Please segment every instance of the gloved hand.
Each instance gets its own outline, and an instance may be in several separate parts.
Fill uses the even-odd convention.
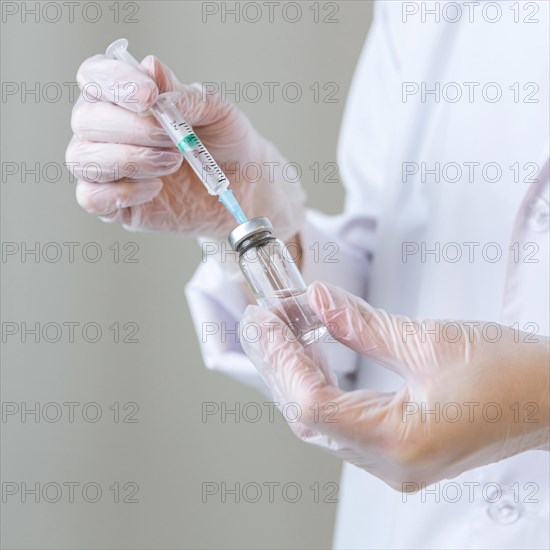
[[[302,411],[299,423],[290,426],[302,439],[324,447],[338,456],[375,475],[397,490],[408,491],[422,483],[429,484],[445,478],[452,478],[467,470],[501,460],[526,450],[549,448],[549,340],[492,323],[455,321],[426,321],[418,322],[377,309],[341,289],[316,282],[308,290],[309,302],[337,340],[403,377],[404,385],[395,393],[381,393],[365,389],[349,392],[339,390],[322,365],[310,358],[306,349],[288,337],[288,328],[270,311],[250,305],[241,323],[256,323],[265,329],[259,342],[243,341],[243,347],[272,391],[274,400],[282,407],[288,403],[297,403]]]
[[[303,202],[304,194],[300,184],[295,182],[287,163],[274,146],[259,135],[244,114],[218,96],[203,94],[200,85],[186,85],[179,83],[172,71],[153,56],[146,57],[141,64],[143,72],[123,62],[96,55],[86,60],[79,68],[77,78],[82,93],[73,110],[71,123],[74,135],[66,151],[66,161],[77,179],[77,200],[82,207],[105,221],[119,222],[128,230],[156,230],[192,236],[204,236],[225,238],[237,223],[218,201],[208,193],[183,157],[153,117],[138,114],[151,107],[159,93],[176,92],[174,102],[222,169],[226,169],[233,191],[247,217],[262,215],[270,218],[279,237],[285,239],[295,234],[302,224],[304,216]],[[94,101],[99,86],[101,101]]]

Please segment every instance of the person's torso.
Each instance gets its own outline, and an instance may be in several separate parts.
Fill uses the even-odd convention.
[[[367,298],[372,305],[415,318],[487,320],[504,323],[531,334],[549,334],[548,206],[549,68],[548,2],[473,2],[405,2],[389,1],[378,7],[392,64],[385,68],[386,106],[366,103],[364,90],[377,84],[371,61],[362,56],[348,103],[340,144],[340,163],[343,177],[368,182],[361,196],[359,182],[352,198],[358,209],[369,208],[369,200],[379,201],[380,216]],[[373,477],[347,465],[335,546],[345,548],[533,548],[548,547],[548,453],[532,452],[467,473],[453,480],[464,493],[458,500],[440,484],[437,495],[403,498]],[[357,384],[384,391],[394,391],[403,382],[384,369],[360,367]],[[496,501],[493,493],[497,485],[503,493]]]

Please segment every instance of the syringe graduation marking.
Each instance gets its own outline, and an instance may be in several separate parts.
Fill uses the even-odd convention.
[[[197,151],[205,157],[210,167],[218,176],[218,182],[224,182],[227,178],[210,154],[194,133],[190,133],[179,141],[177,145],[178,149],[183,153]]]

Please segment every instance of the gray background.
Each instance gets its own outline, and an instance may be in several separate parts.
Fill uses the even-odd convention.
[[[103,51],[112,40],[123,35],[130,40],[130,50],[138,59],[152,52],[171,66],[182,81],[241,82],[299,82],[305,97],[295,105],[280,99],[238,103],[261,131],[276,143],[287,157],[303,166],[334,161],[340,122],[350,81],[371,19],[371,1],[319,2],[321,22],[314,23],[314,2],[301,2],[302,16],[296,23],[286,22],[278,8],[271,24],[264,4],[260,23],[222,21],[219,13],[203,24],[201,1],[119,2],[119,22],[114,22],[116,2],[101,2],[102,14],[96,23],[85,21],[97,17],[93,6],[83,14],[82,5],[75,8],[73,23],[61,1],[37,16],[24,13],[24,3],[6,3],[19,9],[15,15],[5,14],[2,24],[2,82],[17,93],[2,98],[2,241],[5,248],[58,243],[64,253],[57,262],[18,254],[2,258],[2,318],[5,328],[78,321],[73,344],[65,328],[59,343],[36,342],[32,333],[23,343],[21,333],[6,337],[2,347],[2,405],[32,408],[35,403],[60,403],[63,415],[58,422],[11,415],[2,420],[2,482],[22,484],[77,482],[74,502],[69,502],[66,486],[60,502],[34,501],[34,496],[8,496],[2,506],[2,548],[323,548],[331,545],[336,504],[321,502],[330,495],[323,484],[339,481],[340,462],[299,442],[280,418],[271,423],[265,413],[257,423],[212,418],[202,423],[203,402],[245,403],[265,400],[252,390],[204,368],[182,289],[201,259],[196,243],[160,234],[133,234],[89,216],[77,205],[67,170],[56,175],[71,135],[70,124],[71,99],[64,83],[74,82],[77,68],[86,57]],[[219,494],[202,503],[202,483],[298,483],[304,493],[297,503],[286,502],[277,488],[270,504],[265,487],[259,503],[222,501]],[[342,185],[314,182],[311,171],[303,169],[309,205],[333,214],[342,210]],[[337,103],[314,102],[310,86],[317,81],[322,86],[330,81],[338,83]],[[113,482],[138,484],[137,503],[114,503]],[[137,323],[139,343],[114,343],[112,323],[121,323],[121,336],[128,335],[123,323]],[[134,423],[113,419],[112,404],[138,403]],[[91,321],[103,328],[98,343],[86,343],[79,327]],[[102,418],[95,423],[82,419],[82,404],[95,401],[102,409]],[[84,501],[81,487],[88,482],[98,483],[103,492],[97,504]],[[82,258],[84,244],[97,242],[103,257],[94,263]],[[36,162],[46,175],[22,177],[23,162],[32,170]],[[137,243],[136,263],[122,262],[131,250],[122,248],[129,242]],[[73,263],[62,242],[79,242]],[[71,424],[64,402],[79,402]],[[40,97],[20,94],[23,87],[38,87]],[[320,502],[315,504],[311,484],[320,483]],[[336,23],[322,23],[337,5]],[[119,261],[114,261],[112,245],[121,248]],[[57,8],[62,9],[60,21],[55,22]],[[57,98],[56,89],[55,82],[64,90]],[[46,251],[54,258],[56,249],[51,246]],[[47,410],[55,418],[55,404]],[[5,173],[15,166],[18,174]],[[130,492],[121,488],[121,499]],[[55,486],[47,496],[55,498]]]

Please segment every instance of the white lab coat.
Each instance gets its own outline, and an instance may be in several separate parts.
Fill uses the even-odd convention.
[[[513,2],[500,1],[501,20],[490,24],[480,12],[486,2],[479,2],[471,23],[465,12],[456,24],[419,13],[404,20],[402,2],[390,1],[376,4],[374,22],[358,66],[346,108],[338,155],[341,176],[346,189],[345,213],[332,218],[311,211],[301,237],[305,250],[313,243],[338,242],[338,263],[314,262],[308,254],[304,266],[305,281],[326,280],[367,298],[375,306],[412,317],[492,320],[544,335],[549,335],[549,89],[549,4],[545,1],[535,3],[537,24],[523,22],[535,9],[518,5],[520,21],[516,23]],[[335,539],[335,548],[549,548],[549,454],[540,451],[526,453],[437,484],[432,490],[405,497],[371,475],[347,463],[344,467]],[[199,334],[203,320],[231,324],[241,317],[246,302],[237,284],[229,283],[218,263],[202,264],[186,290]],[[260,384],[254,369],[233,339],[211,339],[201,345],[207,367],[227,372],[251,384]],[[402,381],[384,369],[370,365],[347,350],[339,360],[333,362],[341,380],[355,372],[355,386],[394,391]],[[428,94],[422,103],[420,93],[403,98],[403,82],[412,91],[424,81],[430,90],[438,81],[442,95],[438,103]],[[438,161],[441,167],[439,184],[431,173],[420,174],[422,161],[430,171]],[[413,163],[418,163],[419,173],[403,177],[403,169],[414,170]],[[403,242],[413,251],[416,242],[419,252],[403,256]],[[502,92],[501,100],[492,102],[498,89],[490,83],[498,83]],[[489,19],[497,17],[494,6],[484,13]],[[455,162],[462,168],[462,177],[455,183],[456,167]],[[434,2],[418,2],[431,9],[438,9]],[[420,256],[438,246],[440,253]],[[460,87],[463,99],[453,102]],[[453,2],[466,10],[464,2]],[[448,10],[447,20],[456,17]]]

